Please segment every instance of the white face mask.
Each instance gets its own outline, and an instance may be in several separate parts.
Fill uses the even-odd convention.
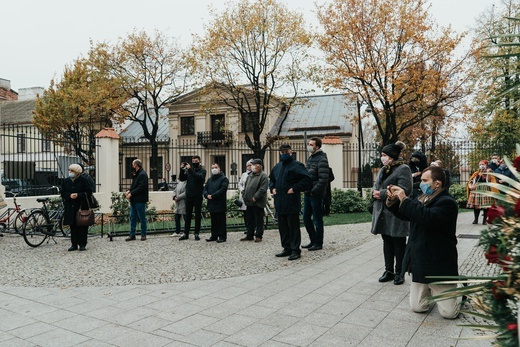
[[[487,166],[485,165],[479,165],[479,169],[482,171],[486,169]]]
[[[392,158],[391,158],[387,156],[381,156],[381,161],[384,166],[388,165],[392,162]]]
[[[313,153],[314,151],[314,147],[309,145],[307,146],[307,150],[309,153]]]
[[[258,172],[258,170],[256,166],[252,166],[252,172],[254,173]]]
[[[211,171],[213,175],[217,175],[219,173],[219,169],[215,168],[214,167]]]
[[[76,176],[75,173],[71,172],[70,171],[68,175],[70,179],[71,178],[74,178]]]

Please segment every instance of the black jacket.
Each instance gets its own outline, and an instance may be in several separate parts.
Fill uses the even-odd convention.
[[[301,192],[310,190],[312,187],[312,181],[307,170],[301,162],[297,161],[291,157],[281,162],[280,162],[273,167],[269,176],[270,182],[269,187],[272,193],[274,188],[276,191],[276,195],[274,195],[274,203],[276,211],[279,215],[290,214],[299,214],[301,210]],[[288,194],[289,188],[293,188],[294,194]]]
[[[148,177],[147,173],[141,168],[136,174],[132,179],[132,183],[130,189],[131,196],[130,201],[132,203],[145,203],[149,201]]]
[[[213,213],[222,212],[226,212],[227,204],[226,194],[228,188],[229,182],[228,178],[224,176],[221,172],[220,174],[214,175],[211,176],[206,183],[203,190],[203,195],[206,200],[209,194],[213,198],[207,200],[207,208],[208,212]]]
[[[329,166],[327,156],[321,149],[314,153],[308,158],[306,163],[306,167],[312,180],[312,189],[305,193],[313,196],[324,196],[327,191],[327,187],[329,183]]]
[[[458,214],[458,206],[456,200],[444,189],[436,196],[424,205],[416,199],[406,199],[402,202],[400,208],[398,203],[390,208],[395,213],[397,208],[399,214],[410,221],[410,232],[402,271],[411,271],[413,282],[422,283],[429,283],[443,280],[438,278],[426,278],[430,276],[458,276],[458,260],[456,230],[456,226]]]
[[[64,225],[76,225],[75,219],[77,211],[79,210],[80,206],[84,209],[88,208],[86,199],[91,197],[92,191],[89,183],[83,175],[79,175],[74,181],[70,178],[65,179],[62,184],[61,191],[61,196],[64,202]],[[73,193],[77,193],[78,197],[75,199],[71,199],[70,196]]]
[[[187,171],[186,199],[202,199],[203,190],[206,174],[206,170],[200,165],[197,169],[192,166]]]

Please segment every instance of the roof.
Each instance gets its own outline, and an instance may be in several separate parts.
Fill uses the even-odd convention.
[[[133,121],[119,134],[125,143],[132,142],[148,142],[148,140],[144,138],[144,133],[142,128],[139,122]],[[169,121],[167,116],[170,110],[166,107],[161,107],[159,111],[160,116],[159,118],[157,138],[159,142],[169,141]],[[144,115],[145,114],[141,113],[136,117],[139,119],[143,119]],[[149,120],[147,120],[147,124],[148,128],[151,128],[151,124]]]
[[[303,137],[305,132],[310,136],[341,135],[351,135],[353,130],[351,121],[355,116],[356,104],[344,94],[335,94],[331,95],[310,96],[299,98],[298,102],[292,106],[280,132],[280,136],[291,137]]]
[[[31,100],[17,101],[4,101],[0,102],[0,124],[32,124],[33,116],[33,111],[35,110],[35,106],[36,100]]]

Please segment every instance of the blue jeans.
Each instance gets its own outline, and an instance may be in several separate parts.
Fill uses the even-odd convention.
[[[130,236],[135,236],[136,233],[137,219],[139,219],[141,228],[141,236],[146,236],[147,232],[147,221],[145,212],[146,204],[144,203],[130,203]]]
[[[310,241],[313,245],[322,246],[323,244],[324,232],[323,221],[324,209],[323,211],[324,203],[324,196],[316,196],[304,195],[304,199],[303,220],[305,227],[309,235]]]

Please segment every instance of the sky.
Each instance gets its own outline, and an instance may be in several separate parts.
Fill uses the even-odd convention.
[[[47,88],[53,78],[59,80],[65,66],[70,64],[79,57],[87,54],[91,41],[116,43],[120,37],[125,37],[135,29],[145,31],[152,34],[154,30],[158,30],[178,39],[182,47],[191,44],[191,34],[202,34],[204,26],[211,18],[208,7],[210,3],[217,11],[225,9],[225,0],[91,0],[80,5],[76,1],[66,0],[18,0],[4,2],[0,8],[2,29],[0,64],[0,78],[11,81],[11,89],[17,91],[21,88],[41,87]],[[481,13],[490,8],[496,0],[430,0],[432,17],[442,26],[451,25],[455,31],[460,32],[469,29],[475,25],[475,20]],[[310,24],[316,25],[314,0],[281,0],[291,9],[301,12]],[[320,5],[327,0],[317,0]]]

